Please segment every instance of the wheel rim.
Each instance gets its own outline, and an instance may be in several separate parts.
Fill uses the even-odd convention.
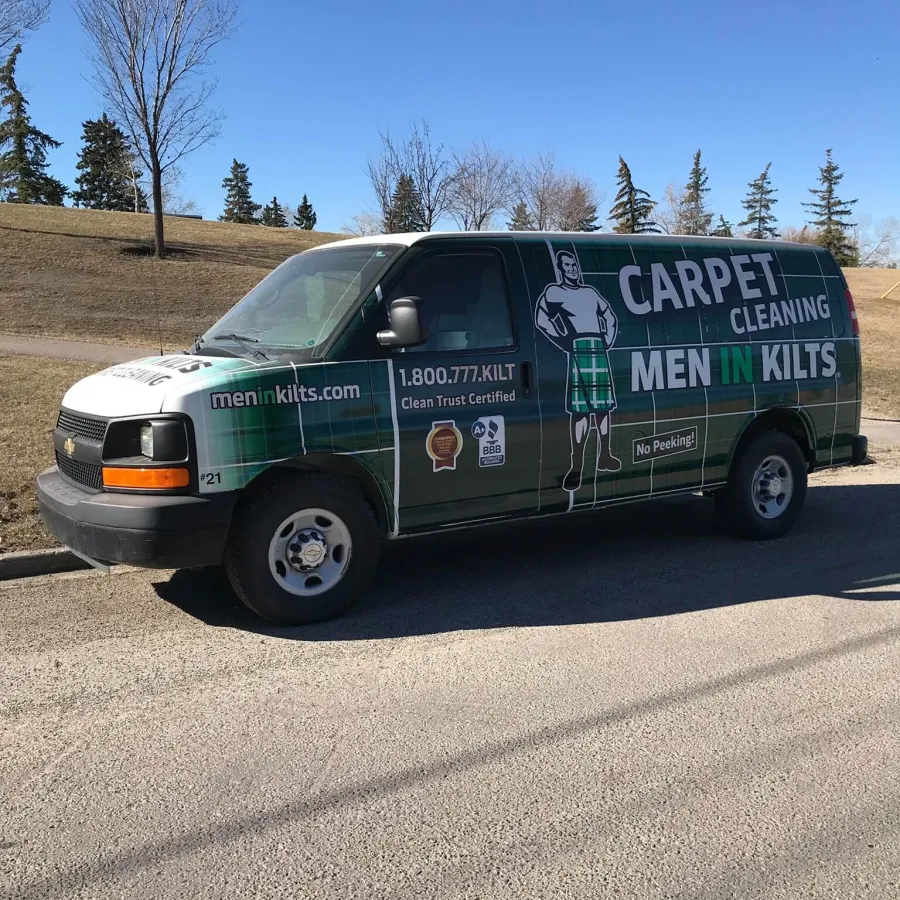
[[[794,481],[790,466],[784,458],[773,454],[765,458],[756,470],[752,482],[752,492],[754,507],[759,515],[766,519],[774,519],[781,515],[788,506],[793,495]]]
[[[275,531],[269,545],[268,559],[270,571],[277,584],[285,591],[300,597],[313,597],[330,590],[342,579],[350,562],[352,542],[349,530],[344,522],[332,512],[319,508],[307,508],[287,517]]]

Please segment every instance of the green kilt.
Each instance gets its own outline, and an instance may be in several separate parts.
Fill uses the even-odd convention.
[[[585,414],[608,411],[616,408],[616,403],[608,356],[604,341],[599,338],[579,338],[574,341],[571,361],[568,412]]]

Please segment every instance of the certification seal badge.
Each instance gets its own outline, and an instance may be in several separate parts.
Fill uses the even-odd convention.
[[[426,450],[433,463],[433,472],[445,469],[451,471],[456,469],[456,460],[462,449],[463,437],[454,420],[434,422],[426,440]]]
[[[505,424],[503,416],[487,416],[477,419],[472,427],[472,435],[479,441],[478,463],[480,467],[487,467],[502,466],[505,461]]]

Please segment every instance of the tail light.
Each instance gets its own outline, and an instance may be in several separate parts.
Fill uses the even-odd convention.
[[[859,336],[859,326],[857,313],[851,291],[848,289],[844,289],[852,326],[852,331],[854,336]]]

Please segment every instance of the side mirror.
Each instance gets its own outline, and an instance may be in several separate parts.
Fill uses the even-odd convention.
[[[426,338],[422,331],[418,311],[419,297],[407,297],[395,299],[390,306],[390,329],[377,332],[377,340],[381,346],[390,347],[397,347],[414,346],[424,343]]]

